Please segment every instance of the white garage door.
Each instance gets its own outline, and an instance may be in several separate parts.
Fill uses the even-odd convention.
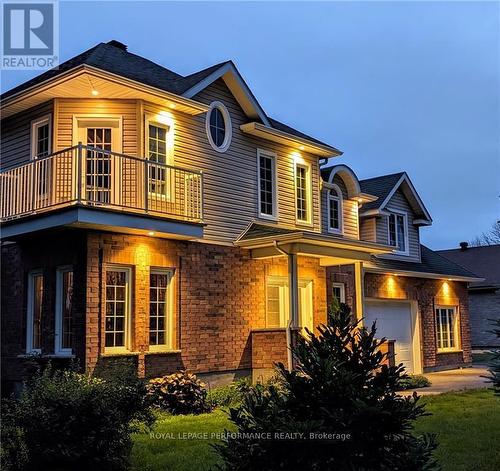
[[[371,327],[372,323],[376,320],[377,334],[378,338],[384,337],[390,340],[395,340],[395,346],[396,364],[402,363],[406,369],[407,373],[413,373],[414,369],[413,348],[411,303],[400,302],[372,301],[365,303],[364,322],[367,327]]]

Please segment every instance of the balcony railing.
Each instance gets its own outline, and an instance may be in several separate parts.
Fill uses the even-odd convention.
[[[20,166],[0,172],[0,220],[5,221],[74,204],[166,217],[191,222],[201,222],[203,217],[202,210],[202,173],[198,172],[79,144]]]

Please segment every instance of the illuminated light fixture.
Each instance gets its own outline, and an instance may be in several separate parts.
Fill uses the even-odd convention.
[[[300,150],[304,150],[305,148],[303,145],[299,147]]]
[[[392,275],[396,277],[399,275],[396,273],[395,273]]]
[[[150,236],[154,236],[155,234],[155,232],[153,231],[149,231],[148,234]]]
[[[176,108],[176,105],[174,103],[170,103],[169,106],[169,108],[174,109]]]
[[[96,90],[94,88],[91,92],[92,95],[94,96],[98,96],[99,94],[100,93]]]

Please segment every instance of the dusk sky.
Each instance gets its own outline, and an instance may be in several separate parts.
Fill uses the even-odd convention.
[[[350,165],[361,179],[406,170],[433,217],[434,225],[421,231],[423,243],[435,249],[450,248],[487,230],[500,215],[500,4],[496,2],[340,2],[218,3],[114,2],[60,2],[60,59],[65,60],[100,42],[116,39],[128,45],[129,50],[184,75],[231,58],[268,115],[297,128],[342,150],[345,154],[335,162]],[[10,71],[2,73],[2,92],[36,74]]]

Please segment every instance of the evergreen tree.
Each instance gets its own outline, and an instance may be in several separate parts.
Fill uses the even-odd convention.
[[[429,435],[417,437],[412,434],[412,421],[426,414],[416,394],[404,398],[396,393],[399,382],[406,377],[402,365],[391,367],[383,363],[387,356],[378,349],[385,339],[375,339],[376,330],[374,325],[368,330],[352,321],[349,306],[342,304],[330,309],[328,326],[320,325],[318,336],[308,332],[308,338],[300,336],[293,349],[295,368],[289,372],[282,363],[277,365],[278,381],[267,386],[257,385],[249,389],[240,408],[230,410],[230,418],[238,428],[239,435],[228,435],[222,444],[215,446],[224,462],[223,469],[238,470],[402,470],[406,471],[439,469],[431,454],[436,447],[434,437]]]

